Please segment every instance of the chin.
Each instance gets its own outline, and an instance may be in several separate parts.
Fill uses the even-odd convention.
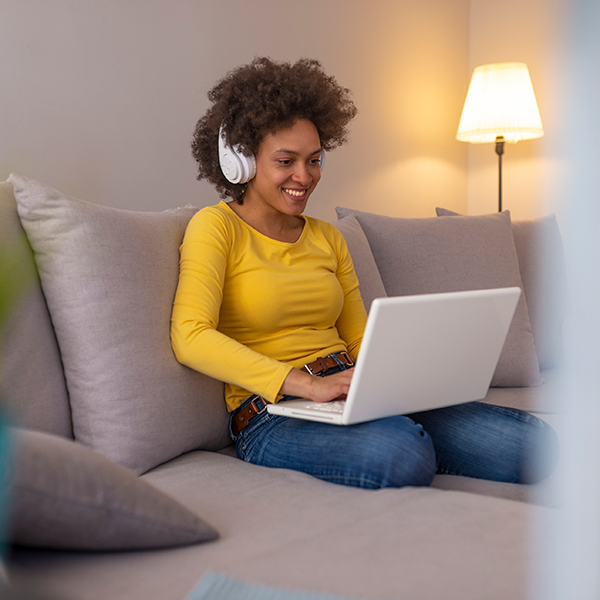
[[[293,215],[299,215],[303,213],[307,206],[307,202],[303,202],[303,203],[296,205],[291,206],[291,211]]]

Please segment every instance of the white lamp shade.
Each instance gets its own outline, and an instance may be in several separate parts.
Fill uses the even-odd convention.
[[[459,141],[475,143],[485,143],[494,142],[497,136],[503,136],[506,142],[516,143],[521,140],[538,138],[544,135],[541,119],[527,66],[523,63],[497,63],[479,66],[474,70],[463,109],[456,137]]]

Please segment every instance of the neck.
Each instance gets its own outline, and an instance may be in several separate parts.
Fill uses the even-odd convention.
[[[236,202],[229,203],[229,207],[243,220],[254,229],[266,236],[274,240],[291,243],[295,242],[300,238],[304,225],[304,220],[301,216],[289,215],[281,213],[275,210],[268,210],[266,207],[262,209],[249,202],[245,202],[241,205]]]

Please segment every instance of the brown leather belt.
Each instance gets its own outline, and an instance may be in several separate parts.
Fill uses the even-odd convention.
[[[339,366],[339,364],[333,356],[329,355],[329,356],[316,358],[316,360],[306,364],[302,369],[312,375],[324,375],[330,370]],[[335,357],[346,367],[350,367],[354,366],[354,362],[351,356],[346,351],[335,353]]]
[[[247,426],[252,418],[265,411],[269,402],[258,396],[241,410],[234,414],[231,424],[231,428],[234,435],[238,436],[241,431]]]
[[[250,420],[259,414],[261,414],[267,409],[268,401],[257,395],[248,405],[234,414],[231,425],[233,434],[236,436],[249,424]],[[319,376],[325,375],[329,371],[340,365],[332,355],[324,357],[320,357],[304,366],[302,370],[312,375]],[[335,357],[346,367],[350,367],[354,366],[354,362],[349,353],[344,351],[335,353]]]

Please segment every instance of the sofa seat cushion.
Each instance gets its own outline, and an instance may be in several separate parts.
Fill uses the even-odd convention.
[[[216,571],[252,583],[374,600],[409,598],[444,598],[450,600],[488,600],[525,599],[528,591],[529,538],[530,518],[547,515],[550,509],[473,494],[422,488],[391,489],[371,491],[326,483],[299,472],[254,466],[218,453],[192,452],[146,473],[143,479],[170,493],[214,525],[222,537],[215,543],[184,548],[173,552],[157,551],[143,557],[128,555],[89,558],[82,555],[50,556],[23,551],[13,556],[13,572],[27,574],[28,580],[61,597],[161,600],[186,597],[206,571]]]
[[[170,318],[178,277],[179,248],[188,221],[197,209],[190,207],[159,213],[127,211],[78,200],[32,180],[12,175],[19,215],[33,250],[61,352],[71,405],[74,436],[78,440],[137,473],[141,473],[184,452],[197,448],[216,450],[229,443],[222,384],[178,363],[170,343]]]
[[[351,214],[357,218],[368,240],[388,295],[395,296],[509,287],[515,286],[523,288],[509,214],[503,213],[481,217],[425,218],[393,218],[340,207],[336,209],[339,219]],[[521,294],[492,382],[492,386],[510,387],[533,386],[542,382],[525,295]]]
[[[15,429],[14,434],[14,458],[12,465],[10,540],[15,544],[53,549],[94,550],[127,550],[170,547],[213,540],[218,537],[217,532],[196,515],[171,497],[136,476],[130,471],[112,462],[79,443],[46,433]]]

